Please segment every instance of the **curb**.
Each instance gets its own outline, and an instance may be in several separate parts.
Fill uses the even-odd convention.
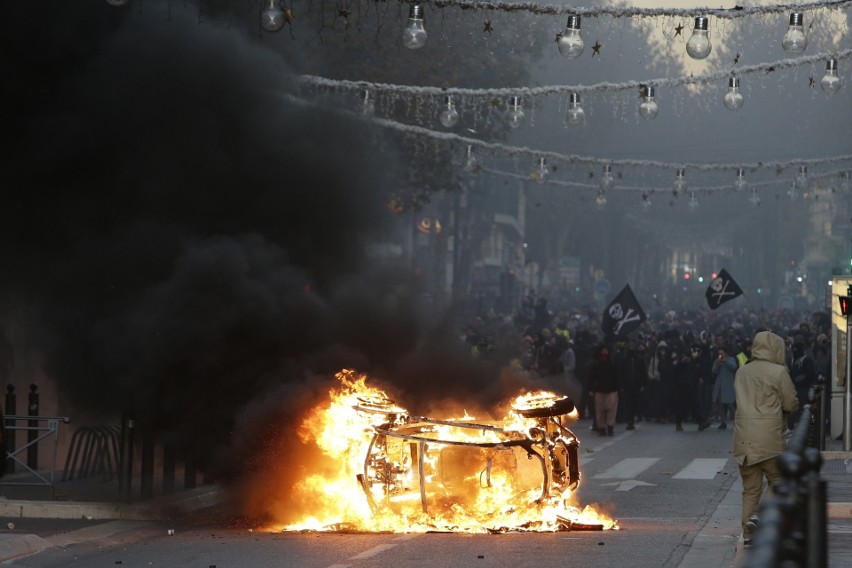
[[[28,534],[24,535],[0,535],[0,563],[16,558],[40,552],[52,546],[50,542],[34,534]]]

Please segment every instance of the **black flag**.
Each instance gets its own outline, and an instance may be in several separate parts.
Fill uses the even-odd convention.
[[[712,280],[705,294],[710,309],[715,310],[724,303],[743,294],[742,290],[725,269],[722,269],[717,277]]]
[[[603,314],[602,323],[602,328],[607,336],[621,337],[626,336],[640,326],[647,318],[629,285],[626,285],[607,307]]]

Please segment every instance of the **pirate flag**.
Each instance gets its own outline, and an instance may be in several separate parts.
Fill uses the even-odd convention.
[[[705,294],[710,309],[715,310],[724,303],[743,294],[742,290],[725,269],[722,269],[717,277],[712,280]]]
[[[606,335],[615,337],[626,336],[640,326],[647,318],[630,287],[626,285],[607,307],[603,314],[602,323],[602,328]]]

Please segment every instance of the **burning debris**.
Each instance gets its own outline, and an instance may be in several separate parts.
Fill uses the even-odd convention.
[[[568,427],[578,417],[570,398],[547,392],[538,392],[515,397],[502,420],[479,420],[467,415],[461,418],[442,419],[415,416],[389,398],[384,391],[366,385],[366,377],[345,369],[336,375],[342,386],[331,390],[329,403],[314,409],[298,431],[303,442],[316,444],[326,456],[339,462],[334,475],[307,475],[294,487],[302,502],[314,504],[309,516],[283,528],[288,531],[331,530],[410,532],[451,532],[486,533],[618,529],[617,522],[590,507],[578,508],[573,495],[580,482],[579,441]]]

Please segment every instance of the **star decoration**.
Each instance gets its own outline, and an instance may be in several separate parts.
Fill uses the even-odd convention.
[[[677,189],[673,189],[672,192],[673,197],[676,198],[678,197],[679,193]]]
[[[596,40],[595,44],[591,47],[593,51],[592,56],[596,55],[600,55],[600,50],[602,46],[602,44],[601,44]]]
[[[681,24],[677,24],[679,25],[675,28],[675,34],[676,36],[681,35],[684,28],[685,27]]]
[[[769,66],[766,71],[768,72],[766,73],[770,73],[775,71],[775,67],[773,66]]]
[[[739,52],[737,52],[735,56],[733,61],[735,64],[739,63],[740,59],[742,54]]]
[[[486,32],[490,34],[493,30],[490,20],[486,20],[484,23],[483,33],[487,33]]]
[[[490,101],[490,106],[493,108],[499,108],[500,103],[499,99],[495,98],[492,98]]]
[[[350,13],[348,10],[342,9],[344,10],[338,10],[338,17],[340,17],[348,20],[349,15],[350,17]]]
[[[780,166],[776,166],[776,175],[780,175],[783,173],[784,169],[779,165]]]
[[[590,171],[589,171],[588,175],[589,179],[595,178],[594,177],[594,172]]]
[[[815,78],[812,76],[810,76],[809,79],[809,87],[814,88],[815,84]]]

